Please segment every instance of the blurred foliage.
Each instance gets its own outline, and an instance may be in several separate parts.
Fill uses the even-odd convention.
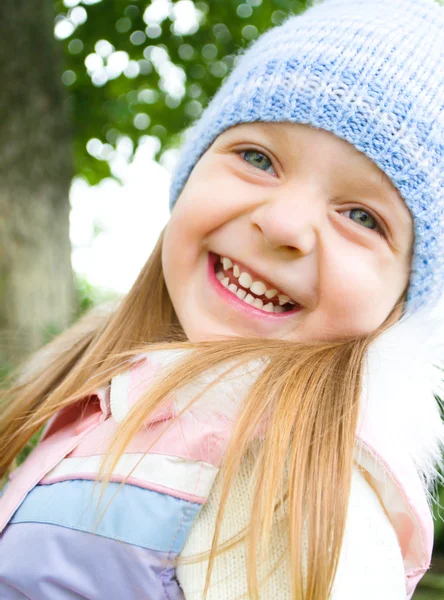
[[[65,64],[62,80],[69,92],[69,105],[73,122],[76,175],[83,175],[93,185],[110,174],[109,161],[123,136],[130,139],[134,150],[143,135],[156,136],[160,141],[158,155],[179,143],[181,134],[200,114],[233,66],[236,52],[250,44],[258,35],[272,26],[281,23],[288,15],[301,13],[306,8],[307,0],[214,0],[203,1],[179,0],[72,0],[55,0],[55,34],[64,48]]]
[[[92,285],[83,275],[76,274],[75,279],[75,288],[77,299],[76,303],[78,310],[76,318],[79,318],[91,308],[93,307],[109,301],[113,301],[118,299],[120,295],[113,290],[108,290]]]
[[[418,587],[418,591],[414,595],[413,600],[442,600],[444,597],[444,576],[436,574],[428,573],[423,578],[420,582]]]
[[[444,500],[444,488],[440,486],[439,491],[438,502],[433,507],[434,518],[435,538],[435,551],[439,551],[440,553],[444,555],[444,518],[443,514]]]

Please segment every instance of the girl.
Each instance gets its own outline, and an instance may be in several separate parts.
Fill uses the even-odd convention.
[[[41,443],[11,477],[0,501],[0,597],[7,599],[235,599],[240,598],[326,600],[410,599],[420,578],[430,565],[433,529],[429,505],[444,436],[436,394],[440,391],[442,348],[438,302],[443,286],[444,128],[443,11],[433,0],[326,0],[261,37],[242,57],[187,140],[172,186],[170,222],[134,286],[116,309],[89,315],[38,354],[6,393],[0,424],[0,470],[5,475],[18,451],[45,425]]]

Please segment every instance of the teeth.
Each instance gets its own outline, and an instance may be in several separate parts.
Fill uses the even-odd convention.
[[[239,278],[239,283],[245,288],[249,289],[253,281],[252,277],[247,273],[246,272],[242,272]]]
[[[239,265],[235,264],[228,257],[221,257],[220,259],[223,267],[223,271],[217,271],[216,277],[222,285],[246,303],[266,312],[273,313],[281,313],[286,312],[282,305],[288,304],[295,305],[295,302],[290,299],[286,294],[279,294],[278,289],[267,289],[266,284],[261,281],[254,281],[251,275],[247,272],[241,272]],[[235,283],[230,283],[230,279],[223,272],[233,268],[233,275],[237,278],[239,283],[244,289],[238,288]],[[264,296],[269,300],[278,296],[279,305],[276,307],[271,301],[264,305],[263,300],[254,296]],[[252,294],[246,292],[245,289],[251,290]]]
[[[232,261],[229,258],[223,257],[222,260],[223,269],[226,270],[230,269],[233,265]]]
[[[255,281],[250,287],[251,291],[258,296],[262,295],[266,292],[267,288],[265,284],[263,282],[259,281]]]
[[[284,295],[278,295],[279,303],[281,306],[290,301],[290,298],[288,296]]]

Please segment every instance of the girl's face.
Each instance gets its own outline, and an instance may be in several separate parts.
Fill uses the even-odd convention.
[[[192,342],[231,336],[249,336],[300,341],[331,340],[370,333],[383,323],[408,284],[414,234],[411,215],[400,195],[382,171],[367,157],[347,142],[326,131],[291,123],[253,123],[239,125],[222,133],[197,163],[179,198],[165,232],[162,260],[166,283],[174,308],[187,336]]]

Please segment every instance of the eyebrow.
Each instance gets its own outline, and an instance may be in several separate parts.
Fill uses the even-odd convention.
[[[282,123],[269,123],[270,127],[265,127],[265,122],[259,122],[259,124],[265,135],[275,143],[284,143],[287,147],[291,147],[289,136],[287,129],[283,125]]]

